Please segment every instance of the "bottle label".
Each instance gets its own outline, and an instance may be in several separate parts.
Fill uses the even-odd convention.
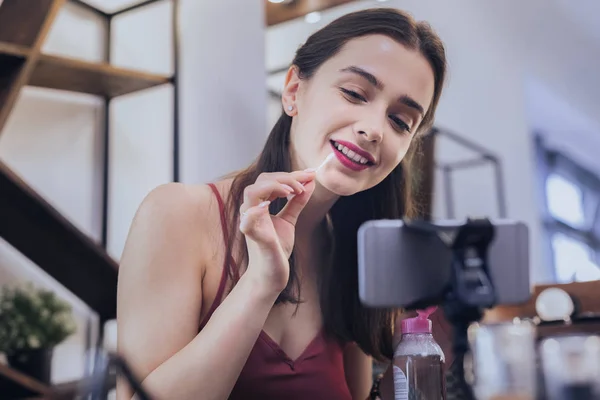
[[[395,400],[408,400],[409,396],[408,395],[408,384],[406,376],[402,370],[398,366],[394,365],[393,368],[394,390],[395,396],[394,395]]]

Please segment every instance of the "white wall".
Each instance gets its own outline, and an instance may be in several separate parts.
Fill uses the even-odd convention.
[[[266,136],[265,110],[266,106],[264,56],[264,15],[262,0],[208,2],[193,0],[180,0],[180,37],[181,41],[180,94],[181,176],[183,181],[191,183],[205,182],[245,165],[257,154]],[[101,141],[103,130],[103,101],[94,97],[41,89],[25,88],[0,138],[0,158],[80,229],[95,239],[99,239],[101,230]],[[119,259],[134,212],[143,198],[153,187],[172,179],[172,88],[166,85],[115,99],[111,105],[109,252],[115,259]],[[170,1],[164,1],[115,20],[112,34],[114,42],[112,60],[115,65],[169,75],[174,70],[171,58]],[[54,360],[53,380],[58,383],[82,374],[82,357],[85,346],[84,323],[95,317],[90,310],[6,243],[0,242],[0,284],[28,281],[51,287],[75,306],[81,328]],[[91,61],[101,61],[103,56],[104,24],[93,15],[67,3],[61,11],[44,47],[44,51]],[[113,0],[108,3],[103,0],[99,5],[115,9],[132,2],[128,0]]]
[[[182,54],[182,74],[184,83],[181,90],[182,112],[182,181],[192,183],[209,181],[232,170],[244,167],[257,156],[265,141],[267,132],[265,117],[267,100],[264,88],[266,76],[265,68],[264,15],[263,0],[230,0],[208,1],[186,0],[182,5],[182,28],[186,33],[183,43],[185,50]]]
[[[111,101],[111,115],[110,136],[109,235],[108,250],[113,257],[118,259],[122,251],[132,217],[144,196],[153,188],[172,179],[173,88],[169,85],[164,85],[119,97]],[[117,66],[167,75],[171,75],[174,69],[171,52],[171,18],[172,6],[170,1],[162,1],[115,18],[112,27],[113,50],[111,54],[111,63]]]
[[[583,167],[600,175],[600,159],[598,159],[598,149],[600,149],[600,121],[593,119],[582,112],[546,85],[535,78],[529,78],[525,84],[526,92],[527,115],[533,129],[544,137],[545,144],[557,150],[575,160]]]
[[[267,134],[264,112],[266,107],[264,53],[264,25],[263,6],[261,0],[206,2],[185,0],[180,2],[180,143],[180,180],[186,183],[201,183],[213,180],[224,174],[247,165],[258,153]],[[117,259],[121,253],[131,219],[143,197],[154,187],[172,178],[172,91],[169,86],[155,89],[118,98],[115,102],[111,133],[111,203],[110,212],[110,234],[109,251]],[[119,45],[112,54],[115,65],[169,74],[173,69],[171,55],[170,2],[163,2],[119,18],[114,25],[114,38]]]
[[[571,16],[566,17],[557,3],[538,0],[525,2],[514,0],[498,2],[482,2],[474,0],[429,3],[415,0],[394,0],[384,3],[369,1],[356,2],[327,12],[319,23],[309,26],[302,20],[295,20],[269,29],[267,33],[267,69],[283,67],[292,60],[295,51],[310,33],[343,14],[368,7],[387,6],[403,9],[411,13],[419,20],[428,20],[446,44],[449,66],[448,83],[437,113],[437,124],[453,131],[493,151],[502,158],[509,217],[525,221],[530,226],[531,244],[532,279],[540,283],[551,279],[550,267],[542,255],[541,234],[537,205],[535,174],[531,138],[532,118],[528,112],[525,82],[527,77],[535,76],[588,118],[598,118],[597,111],[600,107],[600,82],[593,67],[600,59],[600,43],[592,40]],[[454,182],[457,217],[472,215],[495,215],[496,211],[491,179],[493,175],[489,166],[456,174]],[[437,147],[439,160],[462,159],[469,154],[445,141]],[[436,193],[436,214],[445,216],[444,199],[439,196],[441,187],[438,178]]]

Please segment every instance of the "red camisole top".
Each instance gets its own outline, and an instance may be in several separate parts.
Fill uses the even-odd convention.
[[[337,341],[321,332],[314,338],[299,357],[294,360],[290,359],[274,340],[270,338],[266,332],[261,331],[245,365],[241,372],[229,398],[230,400],[245,399],[255,399],[316,400],[320,399],[335,400],[352,400],[345,378],[343,356],[343,346]],[[222,300],[227,281],[227,265],[225,263],[222,276],[216,297],[207,314],[201,322],[200,329],[202,329]],[[228,235],[224,203],[217,189],[214,184],[209,184],[218,201],[224,240],[228,241]],[[234,263],[230,257],[225,257],[226,263],[228,258]]]

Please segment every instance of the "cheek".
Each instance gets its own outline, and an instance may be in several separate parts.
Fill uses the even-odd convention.
[[[352,116],[355,112],[351,103],[344,99],[336,88],[331,88],[327,90],[315,91],[308,91],[306,96],[302,99],[301,120],[302,129],[313,136],[318,135],[327,134],[352,124]]]
[[[403,137],[399,137],[384,146],[385,150],[383,156],[385,160],[386,166],[390,171],[396,167],[400,163],[407,153],[410,147],[412,141],[412,137],[405,136]]]

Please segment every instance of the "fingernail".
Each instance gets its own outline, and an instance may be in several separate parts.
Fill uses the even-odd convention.
[[[270,201],[264,201],[262,202],[257,206],[263,208],[269,205],[270,203]]]
[[[303,171],[305,172],[315,172],[316,170],[316,168],[308,168]]]
[[[295,196],[294,194],[291,194],[286,197],[288,201],[292,200]]]
[[[294,190],[292,187],[286,184],[281,184],[282,187],[291,192],[295,191]]]

